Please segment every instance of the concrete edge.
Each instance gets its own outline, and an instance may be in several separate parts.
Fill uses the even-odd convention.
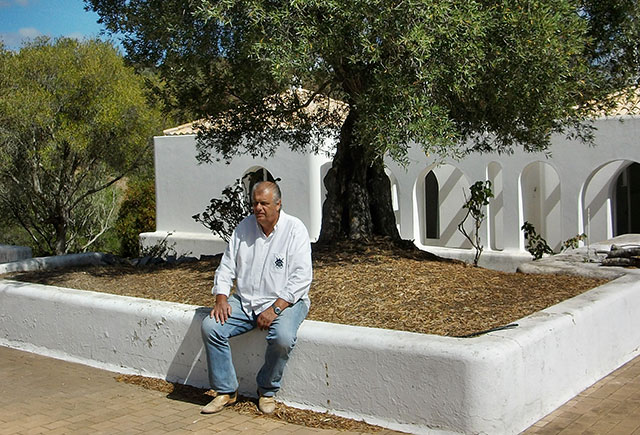
[[[24,246],[6,245],[0,244],[0,264],[5,263],[11,262],[18,261],[32,257],[32,250],[30,247]]]
[[[292,405],[360,419],[386,427],[418,433],[518,433],[639,353],[640,330],[636,312],[640,306],[640,283],[637,278],[626,276],[520,320],[518,328],[471,339],[460,339],[378,329],[305,321],[300,330],[298,343],[289,363],[279,399]],[[142,374],[201,387],[208,386],[205,361],[200,334],[200,321],[208,312],[207,308],[3,280],[0,284],[0,344],[124,373]],[[256,331],[234,339],[233,352],[242,393],[255,394],[255,376],[263,355],[264,333]]]
[[[85,265],[98,265],[105,264],[105,259],[109,257],[108,254],[92,252],[87,253],[71,254],[55,256],[30,258],[12,262],[0,264],[0,274],[16,272],[42,270]]]

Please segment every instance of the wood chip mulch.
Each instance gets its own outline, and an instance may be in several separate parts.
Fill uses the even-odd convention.
[[[356,246],[345,244],[330,247],[314,246],[314,280],[310,293],[312,303],[308,318],[320,321],[448,336],[463,336],[510,324],[525,316],[558,303],[606,282],[606,280],[566,275],[534,275],[518,273],[508,273],[470,266],[458,261],[442,259],[427,252],[388,243],[379,242],[375,244]],[[6,274],[0,277],[58,286],[211,307],[214,301],[211,291],[214,272],[219,262],[220,255],[210,259],[189,263],[136,267],[124,265],[79,268]]]

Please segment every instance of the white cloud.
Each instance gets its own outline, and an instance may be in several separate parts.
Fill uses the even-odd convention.
[[[18,50],[26,40],[30,40],[43,35],[40,31],[35,28],[29,27],[25,28],[21,28],[16,32],[10,32],[0,33],[0,40],[2,40],[5,45],[5,48],[13,50]]]
[[[27,38],[32,39],[42,35],[40,31],[35,28],[31,27],[28,27],[24,28],[20,28],[18,31],[19,36],[24,39],[25,38]]]
[[[25,7],[29,4],[31,0],[0,0],[0,8],[5,7],[10,7],[14,5]]]

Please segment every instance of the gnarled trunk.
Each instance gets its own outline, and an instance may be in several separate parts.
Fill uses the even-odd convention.
[[[356,110],[351,110],[342,127],[340,137],[332,167],[324,178],[324,183],[327,190],[327,197],[323,205],[322,227],[319,242],[323,243],[345,239],[366,241],[375,236],[385,236],[395,240],[401,240],[396,225],[391,199],[390,182],[384,171],[384,165],[381,157],[371,157],[370,152],[362,145],[355,142],[353,136],[354,124],[358,115]]]

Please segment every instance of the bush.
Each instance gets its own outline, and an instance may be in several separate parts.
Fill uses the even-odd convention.
[[[138,257],[140,252],[139,234],[143,232],[155,231],[155,216],[156,212],[155,203],[155,188],[153,179],[139,179],[130,182],[127,188],[124,199],[120,207],[115,226],[115,230],[120,242],[120,255],[126,257]]]
[[[241,180],[237,179],[232,185],[226,187],[222,193],[223,199],[214,198],[210,200],[210,204],[203,212],[192,216],[195,221],[201,223],[215,234],[222,238],[225,242],[229,242],[232,234],[237,225],[247,216],[251,213],[251,209],[247,193],[244,188]]]
[[[533,256],[535,260],[542,258],[544,254],[552,255],[556,254],[544,238],[536,232],[534,225],[526,221],[521,228],[524,233],[526,243],[526,250]],[[563,242],[560,252],[570,249],[578,248],[579,242],[587,239],[587,235],[583,233],[575,236]]]

